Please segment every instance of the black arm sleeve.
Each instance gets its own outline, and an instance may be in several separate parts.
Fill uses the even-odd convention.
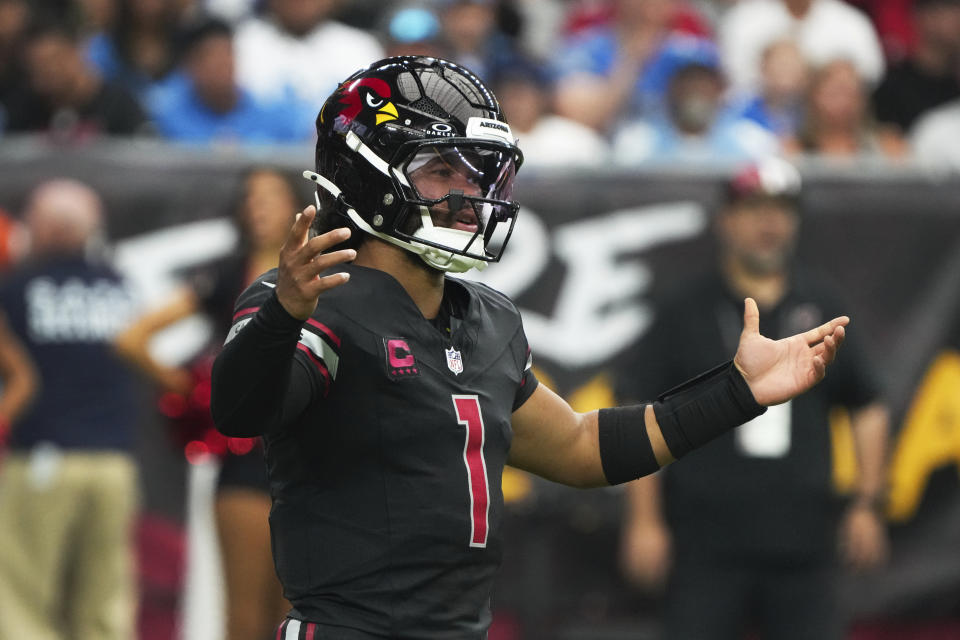
[[[273,293],[241,331],[226,344],[214,363],[212,382],[211,411],[218,430],[223,434],[234,437],[253,437],[275,430],[287,424],[300,415],[312,400],[313,386],[308,374],[301,363],[294,358],[303,322],[289,315]]]

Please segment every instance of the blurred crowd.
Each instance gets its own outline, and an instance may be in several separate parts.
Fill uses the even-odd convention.
[[[650,161],[742,161],[778,152],[837,158],[909,159],[960,166],[960,150],[950,142],[960,130],[960,2],[953,0],[404,0],[0,0],[0,133],[42,132],[61,141],[76,142],[100,135],[146,135],[195,144],[310,144],[316,111],[338,81],[384,55],[423,54],[449,58],[467,66],[495,88],[531,166],[566,164],[631,166]]]

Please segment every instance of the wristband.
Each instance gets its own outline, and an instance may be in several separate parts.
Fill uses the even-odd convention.
[[[254,318],[254,322],[266,333],[282,336],[295,335],[299,336],[299,332],[305,321],[293,316],[283,307],[274,291],[261,306]]]
[[[598,414],[599,449],[604,476],[611,485],[630,481],[660,469],[647,434],[644,418],[645,404],[600,410]]]
[[[678,459],[695,448],[703,445],[733,428],[748,421],[765,412],[767,408],[757,403],[745,380],[732,362],[729,361],[665,393],[652,405],[664,439],[672,455]]]

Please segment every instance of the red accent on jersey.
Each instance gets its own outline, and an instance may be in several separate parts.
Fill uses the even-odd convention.
[[[467,468],[468,482],[471,501],[471,547],[485,547],[487,543],[489,494],[485,460],[483,454],[485,435],[478,397],[474,395],[466,396],[453,395],[453,401],[457,416],[458,422],[466,427],[464,451],[464,461]]]
[[[240,318],[244,316],[249,315],[258,311],[260,307],[250,307],[239,310],[235,313],[233,317],[232,321],[235,322]]]
[[[341,340],[334,332],[325,325],[311,318],[307,318],[307,324],[319,330],[339,349],[341,345]]]
[[[387,344],[387,349],[390,366],[396,369],[402,369],[410,367],[414,365],[415,361],[414,357],[406,341],[401,339],[390,339]]]
[[[323,362],[318,359],[307,346],[299,342],[297,345],[297,349],[305,353],[310,361],[315,365],[325,380],[324,396],[328,393],[331,384],[331,380],[329,372]]]

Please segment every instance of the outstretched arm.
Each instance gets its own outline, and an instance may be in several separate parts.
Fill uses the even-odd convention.
[[[527,401],[513,415],[512,423],[514,435],[508,461],[510,465],[559,483],[586,488],[610,484],[604,474],[599,443],[599,412],[578,413],[564,400],[541,383]],[[673,460],[662,435],[651,405],[644,407],[644,425],[636,427],[643,429],[652,449],[656,464],[649,472],[667,464]]]
[[[806,391],[822,379],[842,340],[849,317],[840,317],[802,334],[775,341],[759,335],[759,314],[755,301],[745,300],[744,325],[733,368],[718,369],[662,396],[658,402],[640,406],[611,409],[601,412],[577,413],[561,398],[541,385],[513,415],[514,438],[508,463],[563,484],[586,487],[618,483],[650,473],[762,411],[749,412],[759,405],[763,407],[783,402]]]
[[[231,331],[226,345],[215,361],[212,382],[211,411],[218,429],[227,436],[250,437],[269,432],[299,416],[310,401],[312,388],[310,378],[294,358],[304,322],[313,313],[322,292],[345,283],[348,275],[341,273],[320,277],[320,273],[336,265],[354,259],[353,249],[324,253],[327,249],[349,238],[349,229],[340,229],[309,239],[308,231],[317,210],[311,206],[299,214],[280,253],[276,286],[272,291],[264,287],[264,301],[249,319],[240,319]]]

